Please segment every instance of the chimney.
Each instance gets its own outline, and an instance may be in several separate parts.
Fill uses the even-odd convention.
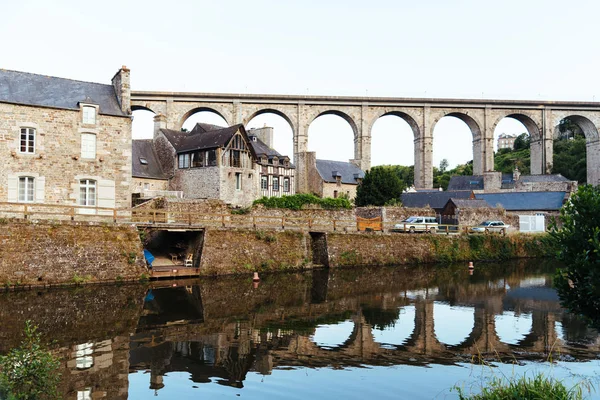
[[[157,136],[158,137],[160,129],[166,129],[167,125],[166,124],[166,118],[162,113],[161,115],[160,113],[155,115],[154,120],[154,136],[153,136],[156,141]]]
[[[127,67],[123,65],[119,71],[113,76],[112,80],[112,84],[114,88],[116,94],[122,111],[128,115],[131,115],[131,100],[130,77],[130,71]]]
[[[520,176],[521,175],[519,169],[518,171],[518,167],[515,166],[515,168],[513,172],[513,181],[515,181],[515,182],[519,180]]]
[[[498,171],[488,171],[483,173],[484,183],[484,192],[499,192],[501,188],[502,178],[502,173]]]

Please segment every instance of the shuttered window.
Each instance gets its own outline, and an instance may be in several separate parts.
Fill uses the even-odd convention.
[[[81,157],[90,159],[96,158],[96,135],[94,134],[85,133],[81,135]]]
[[[24,176],[26,177],[20,177],[18,183],[18,202],[34,202],[34,183],[35,181],[33,177]]]
[[[85,180],[80,180],[80,193],[79,204],[85,206],[96,206],[96,181],[87,179],[83,179]]]
[[[94,107],[88,106],[84,106],[83,109],[83,123],[86,124],[96,124],[96,108]]]

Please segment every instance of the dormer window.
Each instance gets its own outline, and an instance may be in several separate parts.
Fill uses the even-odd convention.
[[[83,106],[83,124],[87,124],[94,125],[96,124],[96,107],[90,106]]]
[[[147,159],[145,158],[140,157],[139,160],[142,165],[147,165],[148,163]]]

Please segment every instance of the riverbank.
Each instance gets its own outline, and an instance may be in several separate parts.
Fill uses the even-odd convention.
[[[264,230],[221,228],[207,228],[193,232],[199,237],[192,240],[189,251],[197,256],[196,266],[201,276],[213,275],[246,274],[254,272],[301,270],[321,266],[333,268],[344,267],[473,261],[544,257],[549,254],[547,235],[442,235],[359,232],[310,232],[295,230]],[[142,239],[148,236],[147,230],[140,235],[134,225],[11,220],[3,220],[0,231],[0,284],[4,287],[63,285],[146,279],[149,275],[142,253]],[[173,232],[156,229],[166,235]]]

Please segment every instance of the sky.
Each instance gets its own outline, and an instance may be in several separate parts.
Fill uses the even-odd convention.
[[[281,1],[271,0],[169,1],[80,1],[1,0],[0,68],[106,83],[123,64],[131,69],[131,89],[168,91],[449,98],[527,99],[600,101],[600,56],[597,26],[600,1],[508,0],[497,2],[474,0],[385,1],[325,0]],[[411,165],[413,161],[413,136],[405,121],[390,115],[377,121],[372,131],[372,165],[391,164]],[[317,118],[309,127],[309,150],[315,150],[319,159],[345,160],[353,158],[353,138],[350,126],[338,116],[330,115]],[[464,123],[452,117],[444,117],[434,128],[434,165],[445,158],[452,166],[472,159],[472,135]],[[250,121],[248,127],[274,126],[276,151],[292,155],[292,130],[280,117],[266,114]],[[151,116],[135,113],[133,138],[151,137]],[[495,133],[521,134],[526,130],[519,122],[507,118],[501,122]],[[215,116],[202,114],[190,117],[204,122],[221,123]]]

